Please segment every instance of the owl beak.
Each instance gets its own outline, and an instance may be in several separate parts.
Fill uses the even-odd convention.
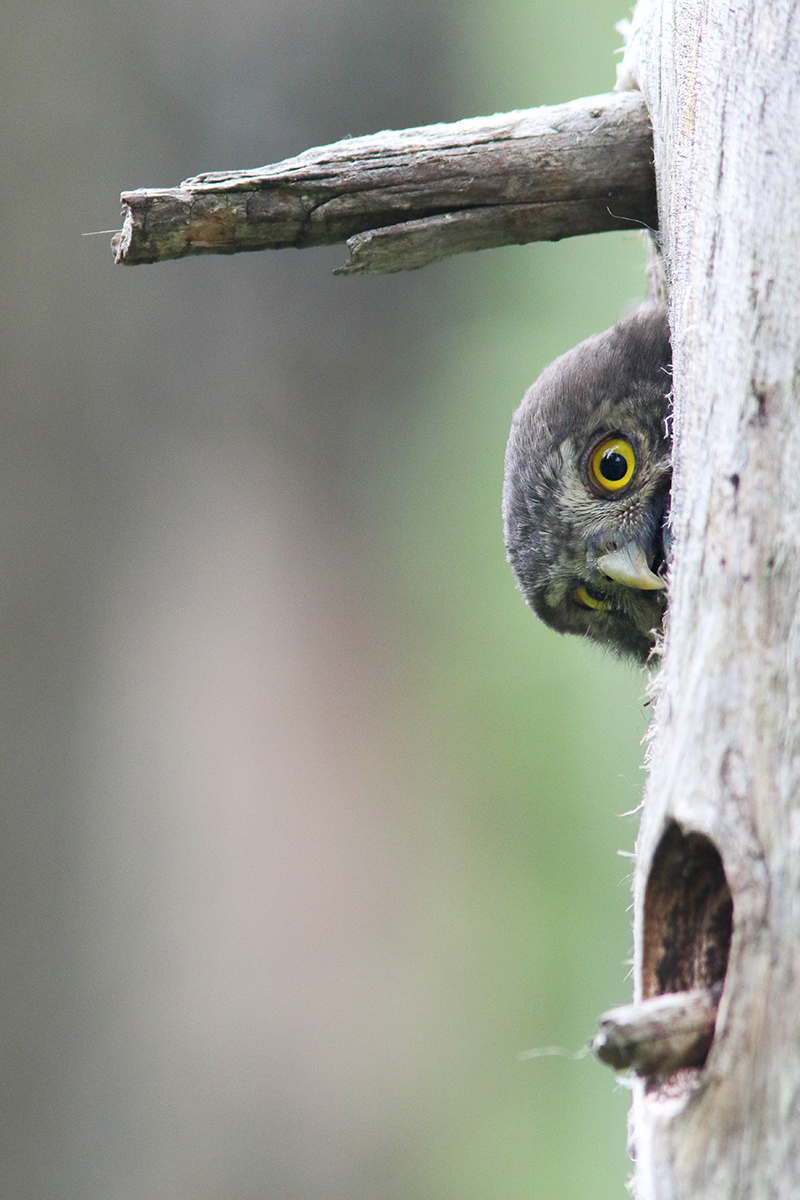
[[[665,581],[650,569],[644,550],[636,540],[632,540],[618,550],[601,556],[597,560],[597,568],[609,578],[628,587],[641,590],[663,590],[667,587]]]

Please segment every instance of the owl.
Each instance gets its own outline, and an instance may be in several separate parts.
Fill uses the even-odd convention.
[[[503,511],[506,552],[526,602],[543,621],[558,631],[582,634],[642,663],[653,653],[666,608],[671,472],[671,347],[666,307],[646,305],[602,334],[592,337],[554,361],[528,390],[513,420],[506,454]]]

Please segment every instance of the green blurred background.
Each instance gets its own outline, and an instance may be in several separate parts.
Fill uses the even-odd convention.
[[[500,514],[503,451],[512,412],[526,387],[553,356],[611,323],[645,292],[643,247],[635,235],[613,235],[468,255],[405,277],[333,279],[342,248],[114,268],[107,238],[80,235],[116,225],[120,189],[171,184],[202,170],[255,166],[343,136],[567,100],[612,89],[620,7],[610,0],[551,3],[354,0],[8,0],[1,49],[3,403],[0,409],[0,918],[3,943],[0,1174],[2,1200],[195,1200],[563,1200],[625,1196],[627,1093],[593,1060],[517,1059],[528,1047],[584,1044],[602,1010],[629,997],[629,852],[641,784],[644,678],[598,652],[542,629],[525,608],[504,561]]]

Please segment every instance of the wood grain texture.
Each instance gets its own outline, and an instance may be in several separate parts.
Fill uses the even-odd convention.
[[[714,1040],[695,1087],[661,1092],[636,1084],[631,1119],[638,1200],[779,1200],[800,1195],[800,564],[800,142],[795,134],[800,100],[800,11],[796,0],[639,0],[629,38],[623,78],[640,84],[653,119],[663,261],[670,293],[674,362],[673,564],[665,651],[659,679],[651,759],[634,875],[635,1003],[658,982],[661,965],[670,979],[697,975],[691,961],[680,963],[681,943],[696,962],[698,942],[689,919],[675,923],[665,903],[658,924],[647,920],[648,898],[683,886],[680,878],[659,873],[659,848],[675,826],[691,847],[703,839],[718,852],[732,900],[732,936]],[[698,903],[700,880],[696,872],[684,909],[706,912],[703,937],[724,933],[723,907]]]
[[[348,241],[352,256],[343,273],[413,269],[458,252],[623,228],[655,227],[656,209],[650,120],[640,94],[636,91],[581,99],[567,104],[345,140],[257,170],[203,174],[167,190],[147,189],[121,193],[125,224],[112,243],[117,263],[147,263],[198,254],[314,246]]]

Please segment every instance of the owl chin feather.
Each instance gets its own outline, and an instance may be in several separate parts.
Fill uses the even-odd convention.
[[[667,312],[662,305],[645,305],[604,333],[588,339],[553,362],[527,391],[513,421],[506,454],[503,511],[506,552],[526,602],[543,621],[558,631],[582,634],[642,663],[651,658],[660,639],[667,600],[671,471],[671,350]]]

